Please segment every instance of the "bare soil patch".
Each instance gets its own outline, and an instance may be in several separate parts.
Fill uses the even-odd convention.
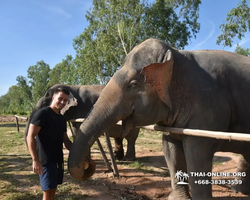
[[[137,150],[137,157],[146,169],[137,169],[124,165],[123,162],[117,162],[120,176],[119,178],[113,176],[113,173],[107,172],[105,174],[106,167],[102,160],[103,159],[97,159],[97,172],[93,175],[92,180],[80,183],[82,187],[82,192],[85,196],[85,199],[93,199],[93,197],[98,197],[98,199],[107,200],[117,199],[138,200],[166,200],[171,191],[171,185],[167,167],[162,152],[149,151],[141,148]],[[213,171],[220,172],[236,172],[236,165],[238,157],[237,155],[230,153],[222,153],[220,152],[215,155],[216,164],[214,166]],[[213,196],[219,199],[230,199],[234,200],[245,199],[250,199],[248,196],[238,193],[232,193],[230,185],[213,185]],[[71,176],[66,176],[66,180],[71,180]],[[218,179],[229,179],[224,177],[215,177]],[[96,154],[99,153],[96,148]],[[99,157],[96,155],[92,158]]]

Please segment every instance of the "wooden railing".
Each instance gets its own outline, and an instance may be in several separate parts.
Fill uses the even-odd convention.
[[[19,128],[19,123],[18,118],[23,119],[27,121],[29,119],[27,117],[23,117],[21,116],[15,115],[16,121],[16,125],[18,133],[20,131]]]
[[[218,139],[222,139],[232,141],[230,140],[245,141],[250,142],[250,134],[244,133],[223,132],[219,131],[211,131],[205,130],[193,129],[175,128],[162,126],[154,125],[151,125],[147,126],[139,126],[136,128],[141,128],[149,130],[158,131],[160,131],[168,135],[175,134],[186,135],[202,137],[206,137]],[[115,176],[119,177],[119,174],[115,160],[109,136],[106,132],[105,134],[106,140],[108,146],[109,152],[111,159],[112,164],[114,169],[113,172]],[[97,143],[105,163],[108,168],[108,170],[112,171],[112,169],[109,163],[105,153],[99,140],[100,139],[97,139]],[[69,125],[72,133],[73,133],[73,131],[71,127],[70,122],[78,122],[80,123],[84,121],[84,118],[77,118],[79,119],[74,119],[68,120]],[[19,129],[18,118],[19,118],[27,120],[28,118],[15,115],[16,119],[17,130],[19,133]],[[116,124],[120,125],[123,123],[120,121]]]

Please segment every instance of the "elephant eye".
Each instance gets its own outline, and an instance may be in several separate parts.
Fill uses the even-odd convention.
[[[132,80],[129,85],[130,88],[135,88],[139,86],[139,85],[138,81],[134,80]]]

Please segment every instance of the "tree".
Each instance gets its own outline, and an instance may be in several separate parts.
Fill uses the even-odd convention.
[[[75,63],[77,67],[77,71],[80,76],[80,82],[83,84],[106,84],[110,78],[121,65],[125,57],[132,49],[137,44],[150,37],[155,37],[163,40],[175,47],[182,48],[189,43],[187,41],[199,31],[200,26],[197,21],[198,17],[198,11],[200,0],[157,0],[154,4],[150,5],[146,1],[134,0],[93,0],[93,7],[91,11],[87,13],[86,18],[90,25],[78,36],[74,40],[73,45],[77,54],[75,59]]]
[[[47,64],[42,60],[40,61],[38,61],[37,64],[29,67],[27,72],[28,72],[29,83],[31,84],[32,97],[32,101],[34,105],[42,95],[43,95],[47,88],[49,79],[50,68],[48,64]]]
[[[58,83],[63,84],[76,85],[80,83],[78,73],[75,71],[77,70],[72,55],[67,55],[65,60],[64,58],[62,61],[63,62],[58,63],[50,72],[48,87]]]
[[[6,113],[8,113],[15,114],[20,113],[24,110],[23,105],[23,99],[21,97],[21,93],[20,88],[16,85],[10,87],[6,95],[3,99],[8,100],[6,107],[7,108]]]
[[[200,25],[197,21],[199,16],[198,10],[199,12],[199,6],[201,2],[200,0],[157,0],[152,6],[147,8],[145,14],[145,21],[144,26],[145,24],[144,32],[145,34],[143,40],[149,37],[154,37],[163,40],[167,43],[174,47],[182,49],[187,45],[190,39],[194,36],[194,38],[200,29]],[[179,10],[179,13],[176,11]]]
[[[250,57],[250,48],[244,48],[240,46],[237,44],[235,51],[235,53],[243,55]]]
[[[31,92],[30,88],[27,84],[26,78],[22,77],[23,76],[18,76],[17,79],[18,82],[17,85],[15,85],[11,86],[6,94],[0,97],[0,107],[1,113],[10,114],[27,114],[28,111],[32,109],[32,105]]]
[[[18,76],[16,79],[18,83],[17,84],[17,85],[19,89],[20,97],[23,101],[23,105],[21,106],[25,109],[21,112],[24,112],[32,109],[32,94],[31,87],[29,86],[26,78],[22,76]]]
[[[218,46],[222,43],[223,45],[223,50],[225,46],[232,46],[233,39],[236,37],[240,40],[244,37],[246,32],[250,30],[250,9],[248,3],[247,5],[248,0],[241,0],[241,2],[237,4],[236,8],[231,9],[228,13],[226,19],[227,23],[220,25],[221,31],[222,29],[222,34],[218,36],[217,41]]]
[[[5,114],[9,113],[9,110],[10,98],[8,94],[7,92],[7,94],[0,96],[0,113]]]

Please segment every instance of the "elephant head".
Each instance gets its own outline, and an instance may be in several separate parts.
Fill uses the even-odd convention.
[[[70,174],[76,179],[83,180],[88,176],[85,175],[86,167],[85,160],[88,150],[102,133],[111,126],[122,120],[122,132],[123,138],[133,127],[157,123],[172,124],[171,110],[173,109],[173,103],[170,97],[170,84],[172,84],[173,61],[173,54],[176,50],[173,49],[165,44],[165,43],[155,39],[149,39],[134,48],[127,56],[120,70],[117,71],[103,90],[92,111],[85,121],[81,125],[74,142],[69,155],[68,166]]]
[[[77,106],[78,103],[76,98],[74,97],[72,93],[70,93],[68,98],[68,102],[65,106],[60,112],[63,116],[70,108],[70,107],[75,106]]]

